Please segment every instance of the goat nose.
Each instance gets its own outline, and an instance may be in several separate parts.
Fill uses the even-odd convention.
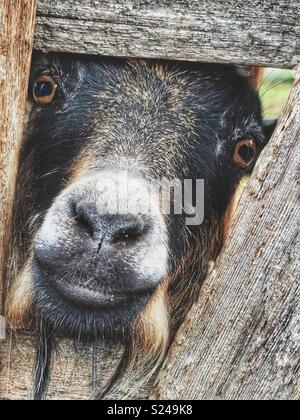
[[[107,217],[107,229],[108,233],[107,240],[113,244],[122,243],[128,243],[140,240],[144,235],[148,229],[149,226],[147,226],[144,219],[140,216],[129,214],[121,216],[119,215],[111,216]]]
[[[112,245],[123,244],[121,243],[129,244],[140,240],[150,228],[150,222],[145,216],[130,214],[107,214],[99,212],[96,205],[88,203],[80,203],[73,206],[73,214],[80,236],[87,234],[94,241],[101,242],[101,246],[104,243],[108,243]]]

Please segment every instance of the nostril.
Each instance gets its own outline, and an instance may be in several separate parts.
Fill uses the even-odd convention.
[[[82,214],[75,216],[76,224],[83,230],[87,232],[90,237],[93,238],[94,236],[94,231],[92,226],[89,220]]]
[[[80,204],[72,203],[71,207],[74,220],[75,220],[76,224],[81,231],[86,232],[93,240],[94,238],[95,232],[97,231],[96,218],[95,212],[87,206],[83,204]]]
[[[132,244],[140,240],[152,227],[151,219],[143,215],[125,214],[126,215],[116,214],[101,214],[94,203],[80,202],[76,202],[75,200],[70,203],[71,214],[75,224],[79,237],[91,238],[93,242],[97,244],[99,253],[105,243],[114,245],[121,244]]]
[[[149,224],[148,224],[140,217],[133,217],[126,220],[121,220],[116,224],[114,225],[113,230],[111,237],[111,243],[115,244],[120,243],[128,243],[137,241],[141,239],[141,237],[145,235],[150,228]]]

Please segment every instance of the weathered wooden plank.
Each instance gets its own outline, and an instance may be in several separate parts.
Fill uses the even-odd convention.
[[[36,0],[15,0],[12,8],[12,2],[8,0],[2,0],[0,4],[0,315],[2,310],[2,292],[6,255],[6,248],[11,219],[11,215],[15,183],[18,165],[19,151],[22,137],[23,117],[25,106],[32,48],[33,44],[34,26],[36,7]]]
[[[191,60],[249,65],[283,67],[292,67],[300,61],[300,4],[298,0],[254,0],[250,2],[242,0],[128,0],[70,0],[53,2],[52,0],[39,0],[35,47],[41,50],[120,56],[159,58],[182,60]]]
[[[272,142],[263,154],[236,214],[228,244],[212,274],[205,284],[200,297],[178,335],[161,371],[152,397],[162,399],[174,398],[179,399],[298,399],[300,395],[300,203],[299,195],[300,165],[300,71],[299,67],[293,92]]]

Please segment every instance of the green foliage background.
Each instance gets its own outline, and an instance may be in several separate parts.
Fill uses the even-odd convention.
[[[278,118],[283,110],[288,98],[293,85],[295,72],[287,70],[266,69],[265,74],[264,80],[260,89],[260,95],[262,102],[264,113],[265,118]]]

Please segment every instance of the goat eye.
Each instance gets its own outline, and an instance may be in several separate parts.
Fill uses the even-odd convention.
[[[36,80],[34,84],[33,91],[33,97],[36,104],[41,105],[46,105],[51,103],[54,99],[56,94],[57,88],[57,83],[56,81],[52,76],[48,75],[40,75]]]
[[[238,142],[238,143],[235,147],[233,156],[233,160],[235,164],[242,168],[246,168],[250,166],[255,162],[257,155],[257,148],[255,142],[251,139],[246,139]]]

